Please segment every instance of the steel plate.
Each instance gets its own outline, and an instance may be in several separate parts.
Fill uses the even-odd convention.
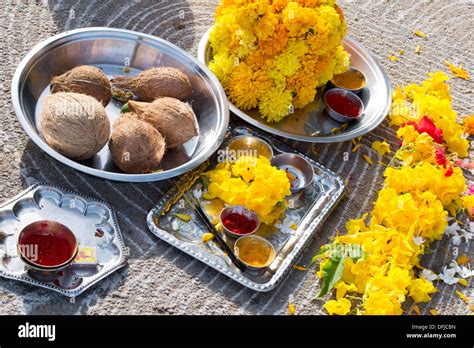
[[[184,189],[194,194],[203,189],[204,183],[199,178],[201,172],[213,168],[217,162],[220,151],[199,167],[179,179],[177,183],[157,204],[149,213],[147,217],[147,224],[152,233],[163,240],[245,286],[256,291],[265,292],[274,289],[283,279],[313,236],[342,197],[345,189],[344,184],[340,177],[330,170],[274,138],[265,135],[262,131],[239,126],[231,130],[222,145],[221,149],[225,148],[232,137],[240,135],[253,135],[261,138],[270,144],[275,155],[282,153],[296,153],[306,158],[312,166],[314,171],[314,179],[311,185],[305,189],[288,197],[288,208],[284,218],[277,224],[271,227],[261,225],[256,233],[270,241],[275,248],[277,254],[275,260],[264,274],[257,276],[240,271],[231,261],[216,242],[203,243],[201,239],[203,234],[209,231],[205,225],[181,196]],[[176,214],[185,214],[191,216],[191,220],[187,222],[180,221]],[[210,201],[203,200],[201,204],[208,213],[213,208],[208,205]],[[228,245],[232,248],[235,241],[225,236]],[[214,206],[214,210],[221,211]],[[214,216],[210,214],[211,221]]]
[[[330,118],[324,110],[324,105],[321,98],[324,93],[324,89],[319,89],[314,101],[302,109],[295,109],[294,112],[278,123],[269,123],[262,119],[257,109],[246,111],[241,110],[229,101],[230,109],[234,114],[253,125],[265,131],[285,138],[308,142],[321,143],[327,143],[345,141],[364,135],[374,129],[383,121],[389,110],[391,103],[391,93],[389,80],[378,63],[362,45],[346,35],[343,41],[344,48],[351,54],[351,65],[363,72],[367,79],[367,85],[359,95],[365,105],[365,113],[359,120],[351,122],[346,126]],[[210,28],[200,41],[198,52],[198,59],[206,64],[212,59],[212,49],[208,43]]]
[[[185,173],[205,161],[219,146],[229,122],[229,115],[227,99],[219,82],[211,72],[200,62],[176,46],[162,39],[149,35],[127,30],[110,28],[84,28],[65,32],[47,39],[33,48],[20,63],[14,75],[12,83],[12,98],[15,111],[22,126],[34,142],[43,150],[56,159],[69,166],[86,173],[107,179],[132,182],[139,182],[163,180]],[[121,173],[111,160],[110,152],[107,145],[94,157],[85,161],[75,161],[65,157],[53,150],[43,139],[39,125],[43,98],[49,93],[49,85],[52,78],[76,66],[84,64],[98,66],[110,77],[114,75],[134,75],[149,68],[160,66],[172,66],[180,69],[188,75],[193,86],[193,94],[190,101],[198,120],[200,135],[178,148],[167,151],[162,163],[163,171],[146,174],[129,174]],[[106,108],[112,125],[119,115],[121,104],[112,100]],[[126,73],[124,67],[129,67],[131,71]]]
[[[68,297],[74,297],[79,295],[87,289],[120,268],[126,265],[126,259],[129,252],[125,245],[113,210],[108,204],[79,193],[73,192],[50,184],[36,184],[0,206],[0,277],[17,280],[41,287],[56,291]],[[80,247],[91,247],[96,249],[97,265],[93,266],[82,267],[73,263],[62,271],[44,273],[30,270],[20,258],[17,247],[18,236],[23,228],[31,223],[40,220],[54,220],[66,226],[74,233]],[[96,233],[99,228],[102,235]]]

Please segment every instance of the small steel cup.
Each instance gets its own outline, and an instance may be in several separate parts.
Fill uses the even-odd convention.
[[[292,153],[284,153],[274,157],[271,162],[271,164],[279,169],[284,170],[295,177],[290,188],[290,192],[294,193],[298,192],[308,187],[312,184],[314,177],[314,170],[312,165],[303,157],[299,155]]]
[[[366,86],[367,82],[366,76],[358,69],[354,67],[350,66],[347,72],[341,73],[344,74],[349,72],[358,74],[364,81],[364,83],[362,87],[354,89],[347,88],[343,86],[339,85],[334,81],[334,76],[330,81],[330,86],[343,89],[351,92],[357,94],[359,94],[362,89]]]
[[[254,233],[258,230],[260,225],[260,221],[258,216],[255,212],[244,207],[244,206],[235,205],[233,206],[228,206],[224,208],[221,212],[219,216],[222,227],[225,233],[229,236],[233,238],[241,238],[239,237],[250,235]],[[233,232],[226,227],[224,223],[224,219],[232,213],[237,213],[243,215],[252,220],[256,222],[256,226],[254,230],[244,234],[238,234]]]
[[[335,120],[339,122],[347,123],[359,119],[363,115],[364,111],[364,105],[361,99],[354,93],[344,89],[338,88],[334,88],[327,91],[324,96],[325,109],[329,116]],[[336,94],[343,95],[348,98],[359,106],[359,112],[358,116],[354,117],[350,117],[339,113],[330,107],[327,102],[327,96],[332,94]]]
[[[71,230],[64,225],[58,222],[49,220],[41,220],[32,223],[23,228],[19,235],[17,247],[20,257],[27,267],[35,271],[46,272],[55,272],[65,268],[73,262],[78,252],[78,245],[76,237]],[[27,236],[36,232],[40,225],[44,230],[45,224],[49,234],[61,234],[67,241],[70,244],[72,252],[68,260],[58,265],[46,266],[29,259],[27,253],[25,253],[24,241]]]
[[[275,260],[276,254],[275,249],[269,241],[262,237],[255,235],[247,235],[241,237],[235,242],[234,247],[234,254],[238,257],[240,261],[244,263],[246,267],[246,272],[255,276],[259,276],[265,273],[269,265]],[[240,255],[240,251],[244,248],[250,248],[252,247],[251,243],[260,243],[264,245],[264,247],[268,249],[268,259],[266,263],[262,266],[258,267],[250,264],[243,260]]]
[[[271,146],[266,142],[258,137],[246,135],[239,135],[231,139],[228,145],[228,153],[230,157],[236,160],[241,156],[244,155],[255,157],[263,156],[269,159],[273,158],[273,151]]]

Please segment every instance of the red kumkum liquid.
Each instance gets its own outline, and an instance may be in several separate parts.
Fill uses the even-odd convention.
[[[21,241],[21,245],[32,246],[30,247],[37,246],[37,252],[36,259],[32,259],[32,255],[25,255],[30,261],[43,266],[56,266],[65,263],[71,258],[73,251],[72,247],[66,238],[56,234],[49,233],[47,225],[41,226],[34,231],[37,233],[32,233]]]
[[[335,93],[327,94],[326,101],[331,108],[338,113],[345,116],[350,117],[358,117],[360,113],[360,109],[359,105],[347,97],[343,95]]]
[[[234,233],[239,234],[246,234],[252,232],[257,226],[257,221],[250,219],[244,215],[237,213],[231,213],[223,219],[223,225],[229,230]]]

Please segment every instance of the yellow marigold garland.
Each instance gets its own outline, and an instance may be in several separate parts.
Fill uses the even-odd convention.
[[[397,135],[402,138],[401,147],[396,153],[393,161],[398,166],[389,166],[384,173],[385,180],[370,215],[370,221],[366,223],[368,214],[364,214],[361,219],[349,220],[346,225],[347,234],[336,236],[333,243],[323,246],[320,253],[313,260],[320,260],[320,269],[317,274],[323,281],[319,297],[332,289],[336,288],[336,299],[327,301],[324,305],[329,314],[402,314],[402,303],[409,297],[415,302],[427,302],[437,290],[430,280],[416,274],[415,269],[428,244],[441,238],[447,226],[448,212],[455,216],[463,207],[468,208],[470,215],[474,201],[474,196],[463,196],[467,188],[461,169],[453,166],[456,155],[467,156],[468,142],[463,136],[463,128],[456,120],[456,114],[451,107],[447,76],[440,72],[435,72],[420,85],[408,85],[402,90],[399,86],[394,92],[392,110],[390,117],[391,123],[400,126]]]
[[[210,43],[214,56],[208,67],[219,79],[225,88],[229,98],[236,106],[244,110],[258,108],[262,116],[269,122],[278,122],[290,113],[293,107],[302,108],[314,99],[317,87],[325,85],[335,74],[345,71],[349,64],[349,58],[341,43],[346,31],[346,23],[342,12],[333,0],[222,0],[215,13],[215,23],[210,34]]]

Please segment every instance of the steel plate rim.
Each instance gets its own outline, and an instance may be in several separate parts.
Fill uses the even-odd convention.
[[[318,136],[300,135],[283,131],[269,126],[258,121],[241,110],[228,99],[228,102],[230,110],[239,117],[252,125],[261,129],[267,132],[281,137],[299,141],[314,143],[330,143],[348,141],[368,133],[380,125],[384,120],[390,109],[392,99],[391,94],[390,80],[378,61],[364,46],[346,34],[343,40],[351,44],[356,44],[373,62],[373,66],[377,69],[384,79],[387,97],[383,111],[376,119],[365,128],[360,129],[353,132],[342,133],[334,135],[316,137]],[[205,32],[200,41],[198,48],[198,58],[202,63],[206,64],[206,52],[208,48],[209,37],[212,27]]]
[[[10,205],[39,188],[40,187],[44,186],[56,189],[65,192],[71,193],[89,200],[105,205],[111,214],[110,218],[112,219],[114,227],[118,233],[114,236],[117,238],[121,248],[121,255],[119,261],[100,276],[97,273],[88,283],[81,285],[76,289],[70,290],[64,289],[30,278],[31,279],[25,278],[21,275],[14,274],[5,272],[4,270],[0,269],[0,277],[15,280],[42,288],[54,291],[68,297],[75,297],[80,295],[87,290],[116,271],[126,266],[128,261],[128,257],[125,252],[127,248],[118,222],[114,208],[107,202],[100,199],[53,184],[46,182],[37,182],[6,201],[0,202],[0,210]]]
[[[20,62],[16,69],[12,79],[11,88],[11,94],[14,110],[18,120],[24,130],[33,142],[51,157],[68,166],[84,173],[105,179],[126,182],[150,182],[164,180],[183,174],[195,168],[201,164],[215,152],[220,145],[219,139],[223,138],[229,124],[229,107],[225,91],[216,76],[201,62],[182,49],[170,42],[155,36],[131,30],[115,28],[101,27],[89,27],[66,31],[53,36],[36,44]],[[157,173],[141,174],[130,174],[105,171],[87,166],[74,161],[60,154],[52,149],[33,128],[28,121],[20,101],[20,90],[22,78],[28,71],[24,71],[32,59],[33,59],[49,46],[56,42],[74,35],[88,33],[95,33],[136,36],[138,39],[143,38],[163,44],[172,48],[195,64],[204,71],[216,89],[216,97],[219,103],[217,107],[220,111],[222,116],[219,120],[217,131],[219,135],[217,140],[203,153],[200,160],[195,162],[191,165],[187,166],[188,162],[170,170]]]

